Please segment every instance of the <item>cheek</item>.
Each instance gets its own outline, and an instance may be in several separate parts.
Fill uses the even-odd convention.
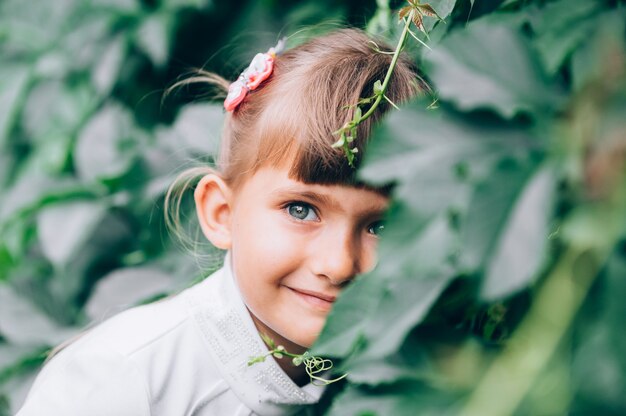
[[[286,230],[283,223],[277,213],[267,212],[239,216],[242,217],[233,227],[233,245],[238,246],[240,251],[245,251],[248,256],[252,256],[267,261],[266,254],[274,252],[281,252],[291,247],[293,238],[293,235]]]
[[[361,273],[365,273],[370,271],[376,266],[378,259],[377,255],[377,251],[378,239],[370,236],[366,236],[363,242],[362,259],[361,266],[362,270]]]
[[[238,215],[237,221],[233,223],[233,255],[237,263],[235,267],[239,278],[246,281],[253,280],[257,282],[278,280],[293,267],[293,263],[298,259],[298,237],[286,225],[284,219],[280,217],[280,212],[272,212],[268,210],[261,210],[261,212]]]

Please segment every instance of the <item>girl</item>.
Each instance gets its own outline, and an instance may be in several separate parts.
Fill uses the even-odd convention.
[[[374,189],[356,181],[354,168],[349,165],[342,150],[330,146],[337,138],[334,132],[352,118],[351,105],[372,94],[375,81],[384,78],[392,57],[373,50],[371,40],[359,30],[343,29],[277,55],[275,50],[257,55],[249,67],[229,89],[218,169],[203,169],[194,194],[200,228],[211,243],[227,252],[223,267],[207,279],[173,297],[126,311],[93,329],[61,351],[43,368],[18,416],[169,415],[287,415],[317,401],[324,389],[310,383],[302,366],[294,366],[289,358],[267,360],[248,366],[249,357],[267,355],[267,343],[280,345],[292,353],[303,353],[314,343],[340,290],[357,275],[371,269],[375,263],[374,252],[388,198],[384,189]],[[417,94],[422,86],[410,61],[400,58],[386,93],[392,101],[402,102]],[[371,126],[388,108],[381,104],[371,118],[358,125],[356,144],[360,160]],[[205,74],[207,82],[228,85],[215,75]]]

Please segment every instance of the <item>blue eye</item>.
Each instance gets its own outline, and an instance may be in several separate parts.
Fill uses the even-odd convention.
[[[368,226],[368,233],[378,236],[380,236],[383,231],[384,231],[385,227],[384,223],[382,221],[378,221],[373,223]]]
[[[293,217],[299,220],[306,221],[315,221],[319,219],[312,206],[305,203],[291,203],[286,207],[289,214]]]

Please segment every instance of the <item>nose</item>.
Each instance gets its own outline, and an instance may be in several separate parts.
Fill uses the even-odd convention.
[[[370,253],[368,249],[363,242],[359,233],[346,227],[344,230],[330,229],[320,238],[315,246],[313,256],[313,271],[316,275],[326,277],[332,285],[340,286],[345,284],[352,280],[356,275],[365,271],[371,267],[372,259],[374,253]]]

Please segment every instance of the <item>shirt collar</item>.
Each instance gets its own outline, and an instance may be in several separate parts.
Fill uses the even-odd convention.
[[[301,387],[297,386],[286,374],[272,357],[268,357],[265,361],[251,366],[246,365],[251,357],[264,355],[268,350],[260,336],[240,293],[232,270],[230,253],[226,254],[223,267],[212,275],[188,291],[188,298],[193,316],[206,342],[209,352],[223,377],[238,397],[254,412],[263,415],[281,415],[290,414],[300,409],[303,405],[317,403],[325,387],[311,384]]]

